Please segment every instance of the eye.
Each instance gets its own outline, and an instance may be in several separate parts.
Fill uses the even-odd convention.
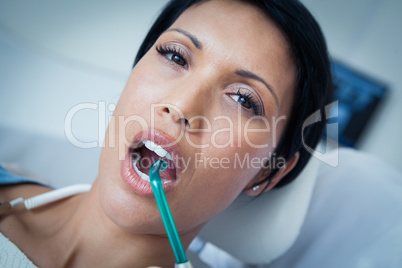
[[[240,103],[240,105],[247,109],[250,109],[252,106],[248,99],[243,96],[237,95],[231,95],[231,96],[236,102]]]
[[[246,110],[254,114],[259,116],[262,115],[262,104],[258,101],[254,100],[257,98],[252,95],[250,92],[242,93],[241,94],[240,89],[234,94],[230,94],[230,97],[238,103]]]
[[[170,61],[174,63],[183,67],[187,67],[187,61],[185,55],[184,57],[185,54],[180,47],[173,45],[170,44],[166,45],[161,45],[156,47],[157,52],[161,55],[166,58]]]
[[[180,56],[172,53],[169,53],[165,54],[166,57],[177,64],[183,66],[185,66],[186,63],[185,60]]]

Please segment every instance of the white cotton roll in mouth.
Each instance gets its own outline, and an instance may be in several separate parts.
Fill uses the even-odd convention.
[[[138,169],[136,164],[137,164],[139,158],[135,159],[134,160],[132,163],[134,169],[140,177],[141,179],[146,181],[149,182],[150,182],[149,176],[147,174],[143,173]]]

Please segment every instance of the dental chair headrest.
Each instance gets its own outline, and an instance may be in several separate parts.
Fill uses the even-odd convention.
[[[242,193],[232,205],[219,215],[209,221],[199,235],[200,238],[217,246],[239,260],[249,264],[265,264],[270,262],[279,257],[292,246],[298,236],[309,206],[317,174],[319,161],[312,157],[308,164],[296,180],[283,188],[275,189],[271,190],[255,199]]]

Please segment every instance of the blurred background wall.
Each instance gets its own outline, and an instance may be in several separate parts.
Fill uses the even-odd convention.
[[[72,120],[74,135],[82,141],[97,141],[99,136],[99,113],[110,116],[112,108],[109,104],[115,104],[130,72],[134,57],[141,42],[157,13],[167,1],[163,0],[141,1],[83,1],[19,0],[19,1],[0,1],[0,128],[5,129],[12,129],[65,140],[64,124],[66,115],[71,108],[80,103],[95,103],[99,109],[80,111]],[[388,97],[374,116],[358,145],[358,149],[376,154],[395,167],[402,171],[400,151],[402,147],[402,77],[401,73],[402,21],[402,1],[398,0],[330,0],[302,0],[320,23],[326,37],[330,53],[333,58],[365,74],[385,83],[389,89]]]

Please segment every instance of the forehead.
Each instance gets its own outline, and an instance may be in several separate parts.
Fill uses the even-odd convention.
[[[287,40],[280,30],[272,20],[257,7],[247,3],[233,0],[211,0],[193,6],[186,10],[176,21],[172,26],[174,28],[179,28],[190,32],[200,40],[203,45],[203,52],[207,52],[213,59],[212,65],[221,63],[239,69],[246,69],[256,73],[267,79],[272,86],[277,90],[278,99],[280,100],[280,106],[287,106],[289,99],[282,96],[289,95],[289,89],[293,91],[295,84],[295,69]]]

